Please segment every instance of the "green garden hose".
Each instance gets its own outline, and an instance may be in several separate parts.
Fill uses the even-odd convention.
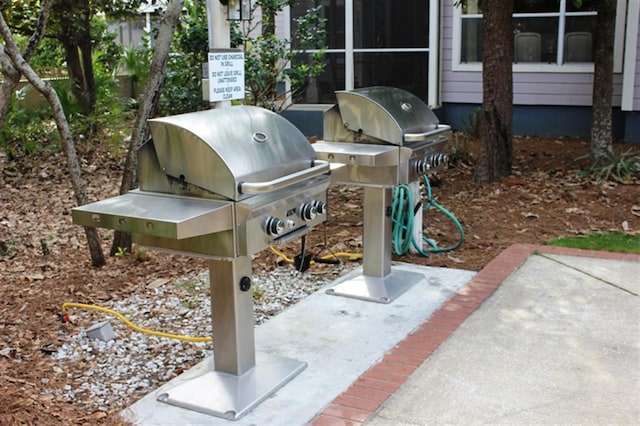
[[[441,253],[455,250],[461,246],[464,241],[464,230],[458,219],[449,211],[438,203],[432,196],[431,186],[426,173],[423,177],[427,193],[426,196],[427,200],[422,211],[426,211],[433,207],[442,213],[450,219],[456,227],[459,233],[459,239],[457,243],[448,247],[439,247],[434,240],[429,238],[423,234],[422,241],[417,242],[413,236],[414,217],[416,212],[413,207],[418,208],[414,201],[411,189],[408,185],[404,184],[396,186],[393,191],[392,214],[392,243],[394,255],[404,255],[409,251],[411,244],[420,255],[427,257],[433,253]],[[422,243],[427,243],[429,247],[425,249]]]

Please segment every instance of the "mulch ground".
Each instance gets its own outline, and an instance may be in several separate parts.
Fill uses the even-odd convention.
[[[154,280],[159,278],[171,280],[206,269],[206,262],[200,259],[148,251],[142,260],[132,255],[113,258],[102,268],[91,268],[83,230],[71,223],[70,210],[75,205],[62,153],[12,157],[0,151],[0,292],[0,374],[3,380],[0,395],[0,424],[123,424],[116,412],[87,412],[47,391],[65,386],[65,376],[52,374],[54,362],[45,349],[47,344],[55,344],[64,338],[65,326],[59,319],[61,303],[68,301],[99,304],[107,300],[129,297]],[[394,256],[394,260],[425,265],[478,271],[499,253],[513,243],[543,244],[551,238],[614,230],[640,236],[640,184],[638,178],[625,184],[610,181],[600,182],[578,176],[580,170],[588,166],[587,160],[575,161],[589,151],[588,142],[580,139],[556,138],[516,138],[514,142],[514,166],[512,176],[496,183],[478,184],[472,181],[472,166],[478,143],[461,144],[460,162],[431,178],[434,199],[456,216],[464,228],[465,240],[458,250],[427,257],[412,254]],[[308,237],[308,248],[321,255],[331,252],[362,252],[362,188],[337,186],[329,190],[329,218],[325,226],[318,227]],[[123,153],[94,146],[82,151],[85,177],[91,200],[97,200],[116,195],[120,183]],[[444,247],[456,244],[459,235],[450,218],[431,208],[424,213],[425,235]],[[278,264],[279,257],[266,250],[256,255],[253,265],[255,273],[268,272]],[[295,255],[299,244],[293,243],[281,248],[289,257]],[[619,151],[630,149],[640,153],[640,144],[614,147]],[[104,252],[109,250],[111,232],[104,230]]]

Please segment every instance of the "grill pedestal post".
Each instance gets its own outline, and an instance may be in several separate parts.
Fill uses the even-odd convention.
[[[242,278],[251,278],[251,261],[249,257],[238,257],[231,261],[217,260],[209,260],[212,320],[214,337],[213,343],[215,371],[240,376],[255,366],[254,321],[253,306],[253,287],[242,292],[240,285]]]
[[[328,294],[388,304],[424,278],[422,274],[406,271],[391,269],[391,254],[392,244],[391,237],[392,229],[391,216],[392,188],[381,186],[364,187],[363,226],[363,274],[340,283],[327,290]]]
[[[246,282],[251,276],[251,258],[243,256],[229,260],[210,260],[209,265],[211,292],[212,320],[214,335],[213,345],[214,349],[213,370],[192,378],[186,378],[179,384],[158,391],[157,397],[159,401],[231,420],[237,420],[263,401],[307,367],[307,363],[275,355],[255,352],[253,300],[253,287]]]

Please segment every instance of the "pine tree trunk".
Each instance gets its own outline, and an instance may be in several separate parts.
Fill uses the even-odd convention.
[[[170,46],[173,39],[174,31],[179,21],[185,0],[171,0],[163,16],[157,39],[155,43],[150,72],[138,112],[136,118],[132,135],[129,145],[120,190],[121,195],[137,186],[137,150],[148,138],[149,131],[147,121],[155,113],[160,97],[160,92],[164,78],[164,72],[170,51]],[[111,257],[120,250],[125,249],[130,253],[132,248],[131,234],[127,232],[115,231],[110,253]]]
[[[487,182],[496,181],[511,174],[512,163],[512,127],[513,95],[512,71],[513,51],[512,15],[513,3],[496,0],[488,0],[484,2],[483,15],[483,101],[481,115],[481,130],[480,151],[474,172],[474,180],[478,182]]]
[[[592,113],[591,154],[595,160],[605,158],[613,143],[612,128],[612,106],[613,84],[613,56],[616,10],[617,0],[601,0],[598,4],[598,11],[596,31],[594,38],[595,47],[594,62],[594,71]]]

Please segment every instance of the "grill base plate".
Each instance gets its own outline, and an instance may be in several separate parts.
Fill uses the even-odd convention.
[[[156,395],[157,400],[172,405],[231,420],[237,420],[246,414],[295,377],[299,373],[306,368],[307,363],[284,357],[265,353],[256,352],[256,365],[245,373],[239,376],[216,371],[210,371],[192,378],[185,378],[184,382],[166,389],[160,389]]]
[[[339,283],[326,291],[327,294],[386,304],[389,304],[416,284],[424,279],[424,275],[407,271],[395,270],[392,269],[391,273],[384,277],[380,277],[370,276],[362,274]]]

